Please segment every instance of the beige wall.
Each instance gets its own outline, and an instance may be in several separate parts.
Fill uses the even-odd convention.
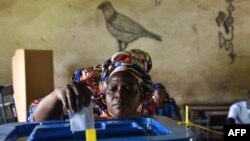
[[[162,36],[163,41],[159,42],[146,38],[142,38],[130,44],[128,49],[137,48],[145,50],[151,54],[153,61],[153,67],[151,74],[153,79],[166,84],[168,90],[173,97],[175,97],[178,103],[195,102],[216,103],[229,102],[244,98],[250,83],[250,61],[249,57],[250,52],[249,45],[250,30],[249,25],[250,19],[249,12],[250,1],[246,0],[234,1],[235,11],[233,12],[234,22],[234,50],[237,55],[234,63],[232,63],[226,51],[218,46],[218,31],[222,30],[214,23],[219,11],[226,11],[227,5],[225,0],[220,0],[216,1],[212,0],[157,0],[161,2],[157,7],[154,0],[111,0],[116,10],[137,21],[147,29]],[[8,83],[12,83],[11,64],[11,59],[16,49],[20,48],[37,49],[49,49],[53,50],[54,56],[54,67],[55,87],[61,86],[69,81],[71,74],[79,67],[85,67],[100,63],[117,51],[117,42],[108,32],[106,28],[104,18],[101,11],[96,9],[101,0],[0,0],[0,84]]]

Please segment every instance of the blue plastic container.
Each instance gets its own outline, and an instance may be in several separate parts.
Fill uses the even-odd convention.
[[[113,118],[101,120],[95,120],[95,125],[97,136],[97,140],[104,141],[126,141],[130,140],[143,141],[168,141],[172,140],[179,141],[189,141],[190,139],[194,139],[194,136],[190,129],[182,125],[180,125],[175,121],[166,117],[160,116],[154,116],[150,117],[142,117],[120,118]],[[47,121],[49,122],[35,123],[17,123],[7,124],[0,126],[0,140],[16,140],[21,137],[27,137],[27,140],[31,141],[66,140],[72,140],[76,141],[85,140],[85,131],[71,132],[70,127],[69,121]]]

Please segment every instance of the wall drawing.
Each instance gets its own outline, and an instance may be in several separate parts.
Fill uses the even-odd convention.
[[[99,4],[98,9],[102,10],[106,22],[106,26],[111,35],[115,37],[118,43],[118,50],[121,51],[125,50],[127,48],[128,44],[136,40],[141,37],[148,37],[154,39],[158,41],[162,41],[161,36],[158,35],[145,29],[143,26],[126,16],[116,11],[112,5],[109,1],[103,1],[103,2]]]
[[[233,27],[234,17],[233,18],[232,13],[235,9],[235,8],[232,3],[234,1],[232,0],[226,0],[226,1],[228,4],[227,11],[227,15],[225,12],[221,11],[218,12],[218,15],[215,20],[219,28],[220,26],[222,30],[223,31],[219,31],[218,34],[219,42],[219,46],[220,48],[224,48],[227,51],[229,51],[229,56],[232,61],[233,62],[234,62],[236,55],[234,52],[234,47],[233,43],[234,35],[234,25]]]

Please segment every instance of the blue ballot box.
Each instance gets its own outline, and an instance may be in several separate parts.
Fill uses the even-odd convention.
[[[180,141],[189,141],[194,140],[194,135],[189,128],[183,125],[180,125],[175,121],[169,118],[161,116],[152,116],[148,117],[141,117],[119,118],[112,118],[99,120],[95,120],[95,125],[97,137],[97,141],[126,141],[130,140],[143,141],[173,141],[171,140]],[[0,140],[18,140],[22,139],[31,141],[58,140],[70,140],[74,141],[81,140],[85,140],[85,131],[71,132],[70,127],[69,121],[46,121],[48,122],[34,123],[15,123],[5,124],[0,126]]]

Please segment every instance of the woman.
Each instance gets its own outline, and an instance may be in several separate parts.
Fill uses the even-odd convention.
[[[152,83],[149,75],[148,74],[152,66],[151,58],[148,53],[142,51],[137,49],[132,49],[134,50],[119,52],[115,54],[102,65],[98,65],[93,67],[77,70],[72,78],[72,83],[60,88],[55,89],[54,91],[44,98],[31,106],[28,121],[34,121],[66,119],[68,111],[75,112],[80,111],[81,107],[89,105],[91,98],[99,108],[100,114],[95,116],[102,117],[115,117],[134,116],[139,114],[138,109],[146,94],[150,89]]]
[[[160,83],[156,83],[152,85],[152,99],[144,102],[144,107],[147,108],[143,110],[143,112],[146,116],[147,114],[151,115],[153,114],[166,116],[173,119],[180,121],[181,119],[179,108],[176,104],[174,99],[169,97],[169,95],[164,85]]]

